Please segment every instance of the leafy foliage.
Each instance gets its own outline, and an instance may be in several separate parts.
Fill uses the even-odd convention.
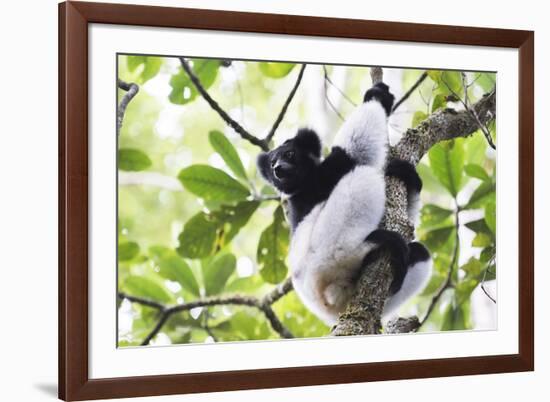
[[[289,229],[284,218],[282,207],[280,205],[275,211],[273,221],[261,234],[257,251],[257,260],[260,265],[260,273],[266,282],[275,284],[281,282],[287,275],[288,269],[284,261],[288,251],[289,239]]]
[[[137,149],[121,148],[118,152],[118,166],[120,170],[127,171],[139,171],[147,169],[152,165],[150,158],[143,152]]]
[[[172,89],[169,95],[169,99],[172,103],[182,105],[194,101],[199,94],[197,90],[184,70],[180,67],[177,74],[172,75],[169,83]],[[220,61],[211,59],[194,59],[192,67],[205,89],[210,88],[214,83],[218,74],[218,70],[220,66]]]

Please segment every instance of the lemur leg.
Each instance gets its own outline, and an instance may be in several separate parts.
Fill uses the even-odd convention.
[[[404,302],[424,289],[431,275],[432,269],[432,261],[428,251],[420,242],[411,242],[408,246],[408,256],[406,274],[400,286],[387,300],[384,307],[383,316],[387,317],[397,310]]]
[[[398,159],[393,159],[389,161],[385,172],[386,176],[395,177],[401,180],[405,185],[407,189],[407,212],[410,222],[417,223],[419,212],[421,206],[420,199],[420,192],[422,188],[422,182],[414,166],[410,163],[406,161]]]

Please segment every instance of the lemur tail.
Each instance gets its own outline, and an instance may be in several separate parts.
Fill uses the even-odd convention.
[[[417,221],[420,208],[420,192],[422,188],[422,182],[414,166],[410,163],[404,160],[398,159],[393,159],[388,162],[385,172],[386,176],[395,177],[401,180],[405,185],[407,189],[407,213],[409,218],[414,224]]]

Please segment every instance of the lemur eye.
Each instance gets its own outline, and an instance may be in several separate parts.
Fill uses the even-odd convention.
[[[295,152],[293,151],[287,151],[284,153],[284,157],[288,160],[292,160],[294,158],[295,154]]]

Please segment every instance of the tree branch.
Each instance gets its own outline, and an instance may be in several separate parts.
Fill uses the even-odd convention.
[[[465,73],[461,73],[462,84],[464,92],[464,99],[461,98],[448,84],[445,80],[442,80],[451,93],[459,100],[475,121],[478,127],[484,135],[490,147],[496,150],[496,146],[492,140],[490,132],[485,123],[482,123],[475,109],[470,106],[469,101],[468,93],[467,91],[469,87],[466,83],[466,78]]]
[[[391,321],[387,323],[383,331],[388,334],[393,334],[413,332],[417,330],[421,325],[417,316],[405,318],[399,318]]]
[[[270,131],[265,138],[264,141],[269,144],[275,133],[277,129],[282,121],[291,102],[301,82],[306,66],[306,64],[302,64],[302,66],[300,70],[296,81],[283,106],[281,110]]]
[[[390,285],[393,278],[389,255],[385,252],[381,257],[364,267],[363,272],[357,286],[356,292],[345,311],[341,314],[337,323],[333,329],[333,335],[354,335],[377,334],[381,331],[381,316]],[[416,165],[422,157],[432,146],[441,141],[459,137],[466,137],[472,134],[479,128],[467,110],[457,112],[448,108],[435,113],[416,127],[406,131],[402,138],[390,151],[390,156],[402,159]],[[407,215],[407,195],[405,186],[397,178],[389,177],[386,184],[386,214],[381,226],[386,229],[397,231],[409,242],[414,238],[414,228]],[[485,124],[495,118],[496,114],[495,108],[496,90],[483,96],[473,107],[479,117],[481,122]],[[382,81],[382,70],[373,68],[370,73],[374,83]]]
[[[251,134],[236,121],[229,116],[211,96],[202,85],[198,77],[194,73],[185,58],[181,57],[179,59],[182,66],[197,90],[214,111],[216,111],[220,117],[244,139],[266,151],[269,150],[267,141],[261,139]]]
[[[118,88],[127,91],[121,100],[117,110],[117,134],[119,134],[123,121],[126,110],[129,103],[138,92],[140,87],[134,83],[127,83],[119,79],[117,81]]]
[[[141,344],[148,345],[153,338],[158,334],[171,315],[179,312],[186,311],[199,307],[205,307],[221,305],[233,305],[253,307],[258,309],[265,315],[274,331],[278,333],[282,338],[293,338],[292,334],[279,319],[273,310],[272,305],[282,297],[292,290],[292,286],[290,277],[282,283],[278,285],[270,292],[261,298],[251,296],[237,295],[231,295],[205,298],[192,301],[171,306],[167,306],[152,300],[140,297],[128,295],[122,292],[117,293],[120,299],[126,299],[132,302],[144,305],[158,310],[160,314],[159,320],[151,331],[144,339]]]

